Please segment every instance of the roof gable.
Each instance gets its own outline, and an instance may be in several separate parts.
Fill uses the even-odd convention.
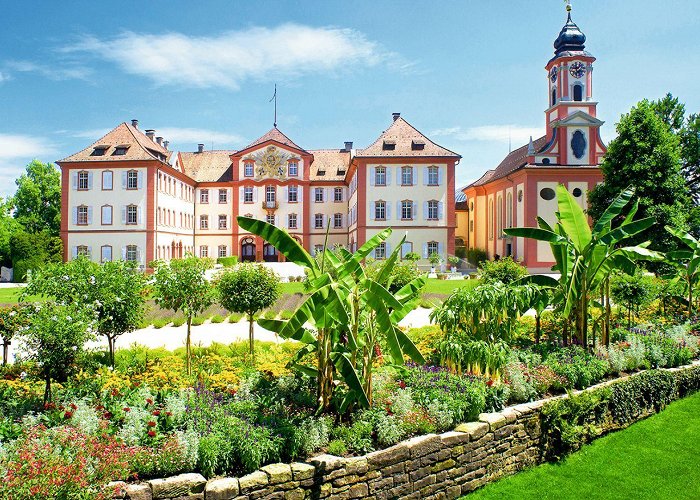
[[[581,110],[578,110],[558,120],[552,124],[552,127],[558,127],[572,125],[595,126],[601,126],[604,122]]]
[[[448,157],[459,158],[461,156],[433,142],[404,119],[399,116],[393,122],[388,129],[383,132],[371,145],[364,149],[358,150],[356,156],[359,157],[412,157],[416,156],[433,157]],[[393,146],[389,150],[385,144]]]
[[[285,146],[293,148],[299,151],[306,152],[306,151],[291,140],[275,126],[268,132],[238,152],[243,152],[265,143],[269,141],[273,141]]]

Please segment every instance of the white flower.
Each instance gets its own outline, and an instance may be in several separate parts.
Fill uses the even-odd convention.
[[[96,281],[94,276],[91,276],[89,280],[90,284],[93,284],[94,285]]]
[[[75,351],[77,351],[77,346],[73,345],[75,346],[72,346],[72,350]]]
[[[27,373],[23,371],[22,371],[20,375],[20,379],[24,380],[25,378],[26,380],[27,374]]]
[[[10,317],[12,317],[16,315],[16,311],[11,311],[9,314]]]
[[[70,277],[68,275],[64,275],[63,278],[63,280],[68,281],[70,280]]]
[[[72,321],[72,317],[71,316],[67,316],[66,318],[68,322]]]

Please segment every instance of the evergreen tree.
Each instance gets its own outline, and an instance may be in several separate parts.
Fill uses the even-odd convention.
[[[664,251],[676,248],[676,243],[664,229],[665,224],[681,229],[688,229],[688,224],[693,205],[689,190],[681,170],[681,150],[679,138],[661,116],[658,105],[645,99],[632,108],[630,112],[622,116],[617,126],[618,135],[610,144],[601,168],[604,176],[604,182],[593,189],[589,195],[589,213],[595,220],[599,217],[618,193],[629,186],[634,187],[639,198],[638,218],[653,216],[658,223],[635,237],[630,245],[651,239],[653,249]],[[675,106],[666,102],[669,122],[678,123]]]

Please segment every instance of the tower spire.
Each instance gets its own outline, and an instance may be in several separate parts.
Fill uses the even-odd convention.
[[[274,118],[273,125],[276,129],[277,125],[277,94],[276,83],[274,86],[274,93],[272,97],[269,102],[275,101],[274,102]]]

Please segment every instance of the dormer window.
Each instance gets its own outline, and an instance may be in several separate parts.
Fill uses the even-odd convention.
[[[318,170],[317,173],[318,176],[325,176],[326,174],[326,170]]]
[[[391,151],[395,150],[396,145],[395,141],[387,140],[386,139],[383,143],[382,149],[385,151]]]
[[[91,156],[104,156],[108,148],[108,146],[96,146],[91,154]]]
[[[424,149],[425,145],[425,142],[421,140],[413,140],[412,143],[411,149],[415,151],[425,150]]]
[[[119,145],[121,146],[117,146],[112,154],[114,156],[121,156],[126,155],[129,146],[123,145]]]
[[[346,174],[346,170],[344,169],[338,169],[337,171],[337,175],[340,176],[344,176]]]

